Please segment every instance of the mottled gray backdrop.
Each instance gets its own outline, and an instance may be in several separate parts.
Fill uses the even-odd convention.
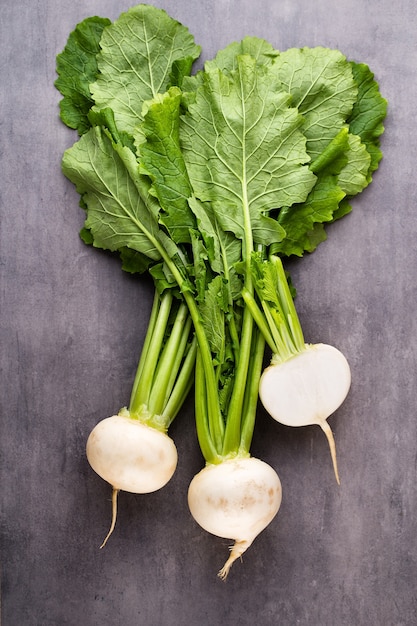
[[[54,89],[55,59],[76,23],[93,14],[113,19],[130,6],[128,0],[3,0],[0,18],[0,59],[1,353],[2,626],[224,626],[413,626],[417,623],[416,468],[417,252],[416,199],[417,5],[414,0],[162,0],[157,4],[191,29],[208,60],[223,46],[248,34],[266,38],[277,48],[322,45],[341,49],[349,58],[370,64],[390,105],[383,144],[384,158],[371,186],[355,200],[353,213],[329,229],[329,239],[312,255],[290,266],[299,294],[297,304],[308,341],[332,342],[345,352],[353,369],[353,385],[347,401],[331,420],[338,448],[342,486],[335,484],[326,440],[318,428],[290,429],[275,423],[260,409],[252,452],[274,466],[282,479],[284,495],[280,514],[235,566],[225,584],[215,576],[226,557],[229,542],[204,533],[193,521],[186,506],[187,483],[203,464],[194,433],[192,398],[170,430],[179,450],[179,470],[166,489],[148,496],[121,495],[117,529],[104,551],[98,549],[110,522],[110,488],[89,469],[84,452],[86,437],[95,423],[126,404],[151,305],[151,283],[122,274],[118,260],[83,245],[77,235],[83,219],[74,187],[60,173],[61,154],[77,138],[58,119],[59,93]]]

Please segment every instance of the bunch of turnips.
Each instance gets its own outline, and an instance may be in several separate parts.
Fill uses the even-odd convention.
[[[219,577],[226,578],[232,564],[275,517],[281,504],[281,482],[274,468],[249,454],[259,399],[274,419],[289,426],[320,425],[329,442],[335,475],[339,482],[335,443],[327,419],[342,404],[349,390],[351,375],[347,359],[332,345],[306,343],[293,300],[294,292],[283,265],[288,257],[310,254],[326,237],[325,226],[351,212],[351,199],[369,184],[382,156],[379,145],[387,105],[368,66],[349,60],[339,51],[323,47],[277,50],[265,40],[249,36],[224,48],[198,72],[191,73],[201,51],[188,29],[157,7],[141,4],[120,15],[116,21],[91,16],[77,25],[57,59],[61,120],[80,134],[78,140],[63,155],[62,170],[77,189],[86,218],[81,234],[85,244],[119,253],[124,271],[149,275],[154,282],[155,294],[147,331],[128,406],[97,424],[87,440],[87,457],[93,469],[113,487],[113,517],[107,541],[115,526],[118,492],[148,493],[164,487],[177,468],[177,448],[167,432],[189,393],[194,393],[196,431],[205,467],[192,479],[188,492],[188,506],[196,522],[209,533],[235,541]],[[272,363],[262,372],[265,354],[269,355]]]

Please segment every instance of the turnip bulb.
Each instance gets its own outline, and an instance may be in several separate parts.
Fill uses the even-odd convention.
[[[230,555],[225,564],[218,574],[220,578],[226,579],[233,562],[243,554],[261,531],[265,529],[278,512],[282,497],[281,482],[275,470],[265,462],[253,457],[236,457],[217,464],[208,464],[191,481],[188,492],[188,505],[193,518],[205,530],[219,537],[234,540]]]
[[[123,415],[114,415],[101,421],[94,427],[87,440],[86,451],[88,461],[94,471],[111,485],[113,489],[113,512],[110,530],[101,547],[105,545],[115,526],[117,510],[117,495],[120,490],[135,493],[151,493],[161,488],[170,480],[174,473],[177,465],[177,452],[175,444],[167,434],[130,417]]]
[[[337,464],[334,438],[331,430],[326,420],[344,401],[348,393],[351,382],[351,376],[349,364],[343,354],[335,347],[325,344],[307,344],[304,350],[286,360],[274,363],[274,359],[269,367],[265,369],[261,377],[259,391],[261,402],[270,415],[280,423],[290,426],[304,426],[316,424],[320,426],[325,433],[329,443],[336,479],[340,482]]]

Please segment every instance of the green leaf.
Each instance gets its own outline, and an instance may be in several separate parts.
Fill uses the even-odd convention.
[[[256,60],[248,56],[242,56],[237,59],[237,68],[229,75],[215,69],[204,74],[204,84],[198,90],[195,103],[191,104],[180,128],[180,136],[189,176],[196,196],[203,202],[211,202],[217,217],[223,228],[242,238],[244,233],[252,232],[252,226],[256,225],[258,241],[268,246],[271,229],[265,229],[264,217],[270,209],[303,201],[314,184],[315,177],[305,164],[308,160],[305,148],[305,139],[299,128],[303,121],[295,109],[291,107],[288,93],[283,90],[273,65],[265,67],[257,65]],[[273,239],[277,237],[276,226]]]
[[[217,53],[214,59],[207,61],[204,66],[204,70],[198,71],[195,75],[183,77],[182,88],[185,93],[185,100],[188,105],[191,102],[195,101],[195,93],[204,81],[204,71],[211,71],[215,69],[220,69],[226,74],[236,69],[237,65],[237,57],[244,55],[248,55],[255,59],[259,65],[268,65],[278,56],[279,52],[275,50],[266,40],[255,37],[248,36],[238,42],[233,42]]]
[[[91,110],[88,114],[88,119],[91,126],[101,126],[108,129],[112,138],[114,142],[119,143],[121,142],[121,136],[115,122],[114,116],[114,112],[109,108],[108,107],[98,110]]]
[[[198,58],[200,51],[188,29],[172,18],[163,10],[149,5],[141,4],[125,12],[110,26],[104,31],[100,42],[101,51],[97,58],[100,72],[95,83],[91,85],[92,96],[98,108],[110,107],[114,111],[117,127],[121,130],[131,133],[141,117],[142,105],[145,100],[152,99],[159,93],[164,93],[175,76],[179,79],[190,66],[190,61]]]
[[[201,202],[195,197],[189,198],[189,205],[196,218],[200,234],[204,241],[210,265],[214,273],[222,274],[229,282],[234,272],[234,266],[240,261],[242,252],[241,243],[233,234],[224,230],[220,226],[219,221],[210,204]]]
[[[311,48],[304,47],[300,49],[292,48],[280,54],[276,61],[279,77],[292,97],[293,105],[297,107],[305,120],[303,131],[307,139],[307,150],[313,161],[321,153],[346,123],[357,97],[358,89],[352,73],[351,65],[340,51],[321,47]]]
[[[191,272],[192,274],[188,257],[183,249],[179,247],[171,237],[161,229],[159,229],[156,235],[156,239],[161,244],[171,261],[181,275],[184,282],[183,288],[193,291],[193,289],[190,284],[184,284]]]
[[[350,149],[348,127],[344,126],[334,138],[329,143],[321,153],[310,165],[310,169],[316,174],[325,171],[331,174],[339,174],[344,166],[346,165],[348,159],[347,154]]]
[[[225,289],[224,281],[221,276],[216,276],[206,287],[204,300],[199,306],[199,311],[212,352],[217,358],[218,363],[222,363],[224,358],[225,340],[225,313],[228,309],[227,289]]]
[[[100,49],[99,44],[104,28],[112,23],[106,18],[90,17],[78,24],[70,34],[66,45],[63,51],[56,56],[58,78],[55,82],[56,87],[64,97],[60,102],[60,115],[63,122],[71,128],[78,130],[80,135],[87,131],[91,125],[88,120],[87,115],[93,103],[89,86],[96,78],[98,71],[96,56]]]
[[[211,206],[208,202],[204,204],[194,197],[189,199],[189,204],[196,217],[200,236],[204,242],[204,260],[208,260],[210,267],[214,273],[222,276],[225,288],[228,294],[228,300],[231,312],[233,306],[233,302],[241,298],[242,279],[237,270],[237,266],[241,260],[242,250],[242,244],[233,234],[220,228],[216,215],[213,211]],[[202,258],[202,252],[196,248],[193,252],[194,260],[197,254]],[[196,273],[195,281],[201,281],[201,277]]]
[[[252,229],[253,239],[255,243],[264,244],[268,241],[268,245],[282,241],[286,235],[285,229],[274,219],[261,214],[252,218]]]
[[[371,164],[371,157],[365,146],[361,141],[360,137],[355,135],[348,134],[349,144],[349,150],[347,154],[347,163],[341,171],[338,177],[338,184],[347,196],[353,196],[361,192],[369,184],[368,174]]]
[[[179,120],[181,101],[181,92],[176,88],[171,88],[167,93],[156,97],[154,101],[147,103],[143,122],[138,129],[135,135],[137,148],[140,155],[141,171],[149,176],[153,184],[153,192],[158,199],[163,210],[159,220],[166,226],[175,242],[190,243],[190,230],[195,228],[195,221],[194,216],[188,204],[188,198],[193,195],[179,142]]]
[[[80,237],[83,242],[87,245],[92,245],[94,240],[91,231],[85,227],[83,227],[80,231]]]
[[[146,256],[135,250],[126,247],[120,250],[120,258],[122,262],[122,269],[129,273],[143,273],[149,269],[150,264],[152,261]]]
[[[280,54],[270,43],[265,40],[260,38],[247,36],[240,41],[231,43],[225,48],[219,51],[214,59],[205,63],[205,70],[208,71],[218,68],[225,72],[230,72],[238,68],[238,57],[244,55],[248,55],[255,59],[259,65],[268,65]]]
[[[306,232],[304,236],[303,247],[304,245],[304,251],[310,253],[314,251],[320,243],[324,242],[327,238],[327,234],[323,223],[315,223],[310,231]],[[339,206],[333,215],[333,219],[335,219],[335,215],[339,212],[340,206]]]
[[[272,246],[273,253],[286,256],[295,255],[301,257],[305,251],[312,252],[319,243],[325,240],[326,236],[322,227],[316,227],[322,223],[333,221],[334,212],[338,210],[339,204],[346,194],[339,186],[336,177],[325,173],[320,173],[316,183],[305,202],[282,209],[277,219],[286,232],[286,238],[280,243]]]
[[[161,294],[168,289],[173,290],[173,293],[177,293],[179,296],[179,289],[177,289],[177,283],[173,275],[170,270],[165,263],[159,263],[149,267],[149,272],[153,279],[156,288],[159,294]]]
[[[231,366],[221,377],[218,394],[219,396],[219,403],[223,414],[227,414],[228,407],[233,390],[235,378],[235,370]]]
[[[352,132],[352,128],[347,122],[353,112],[358,96],[358,88],[352,70],[352,64],[338,51],[319,47],[315,48],[292,49],[280,54],[276,61],[280,77],[293,97],[293,101],[305,119],[304,131],[307,138],[307,150],[312,159],[311,170],[317,174],[317,183],[304,203],[284,208],[277,219],[286,231],[286,239],[272,247],[273,253],[302,256],[306,252],[312,252],[326,237],[324,224],[332,222],[346,214],[348,205],[338,206],[346,196],[354,196],[368,185],[368,174],[371,161],[364,144]]]
[[[368,151],[371,156],[371,161],[368,176],[368,180],[370,181],[372,173],[376,170],[382,157],[382,153],[380,149],[380,137],[384,131],[383,121],[387,113],[387,101],[381,96],[378,85],[374,78],[374,75],[366,64],[351,63],[354,78],[358,86],[358,97],[349,120],[350,131],[354,134],[358,135],[365,144]]]
[[[333,221],[340,219],[351,212],[352,211],[352,207],[349,202],[347,198],[344,198],[340,203],[338,208],[335,211],[333,217]]]
[[[191,209],[195,215],[199,233],[204,242],[206,258],[209,260],[210,265],[214,272],[219,274],[223,273],[224,268],[221,249],[219,229],[216,226],[216,218],[209,204],[205,205],[193,196],[188,200]],[[194,237],[198,236],[195,233]]]
[[[160,253],[155,244],[157,240],[159,227],[154,214],[145,203],[137,187],[144,184],[140,179],[135,157],[129,149],[112,142],[107,132],[99,127],[93,127],[76,143],[64,153],[62,164],[63,172],[75,185],[82,198],[87,210],[87,218],[85,226],[91,233],[94,240],[94,246],[115,251],[126,247],[137,251],[154,261],[160,260]]]
[[[197,302],[203,302],[205,297],[206,285],[208,281],[208,274],[207,267],[208,253],[201,238],[199,231],[191,231],[192,255],[194,263],[194,272],[195,296]]]
[[[192,55],[187,57],[175,60],[172,66],[169,82],[166,89],[176,86],[181,88],[185,79],[191,74],[192,69],[195,59]]]

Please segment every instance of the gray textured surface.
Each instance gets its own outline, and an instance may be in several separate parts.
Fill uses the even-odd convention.
[[[292,269],[299,292],[298,306],[308,340],[332,342],[343,350],[352,365],[353,385],[346,403],[331,420],[338,447],[342,486],[335,486],[325,438],[317,428],[293,430],[279,426],[260,411],[252,452],[275,466],[283,481],[284,499],[280,513],[223,583],[215,575],[225,558],[228,543],[202,532],[190,518],[185,501],[187,484],[202,464],[194,435],[192,400],[170,430],[181,455],[177,474],[165,490],[146,496],[121,495],[117,529],[105,550],[97,550],[110,521],[109,487],[89,469],[84,454],[85,439],[95,422],[126,404],[150,306],[151,285],[122,274],[117,260],[83,246],[78,237],[82,216],[74,189],[60,173],[60,156],[76,137],[58,121],[58,94],[54,88],[56,54],[77,22],[93,13],[115,19],[130,3],[112,0],[64,1],[5,0],[0,17],[1,179],[1,456],[3,626],[181,626],[188,624],[260,626],[412,626],[417,624],[416,468],[417,464],[416,374],[417,356],[416,142],[414,125],[417,96],[417,6],[414,0],[258,0],[181,0],[156,2],[189,27],[207,59],[230,41],[251,33],[268,39],[278,48],[308,45],[338,47],[350,58],[370,64],[390,105],[383,145],[384,159],[372,185],[354,203],[354,212],[331,229],[329,240]]]

